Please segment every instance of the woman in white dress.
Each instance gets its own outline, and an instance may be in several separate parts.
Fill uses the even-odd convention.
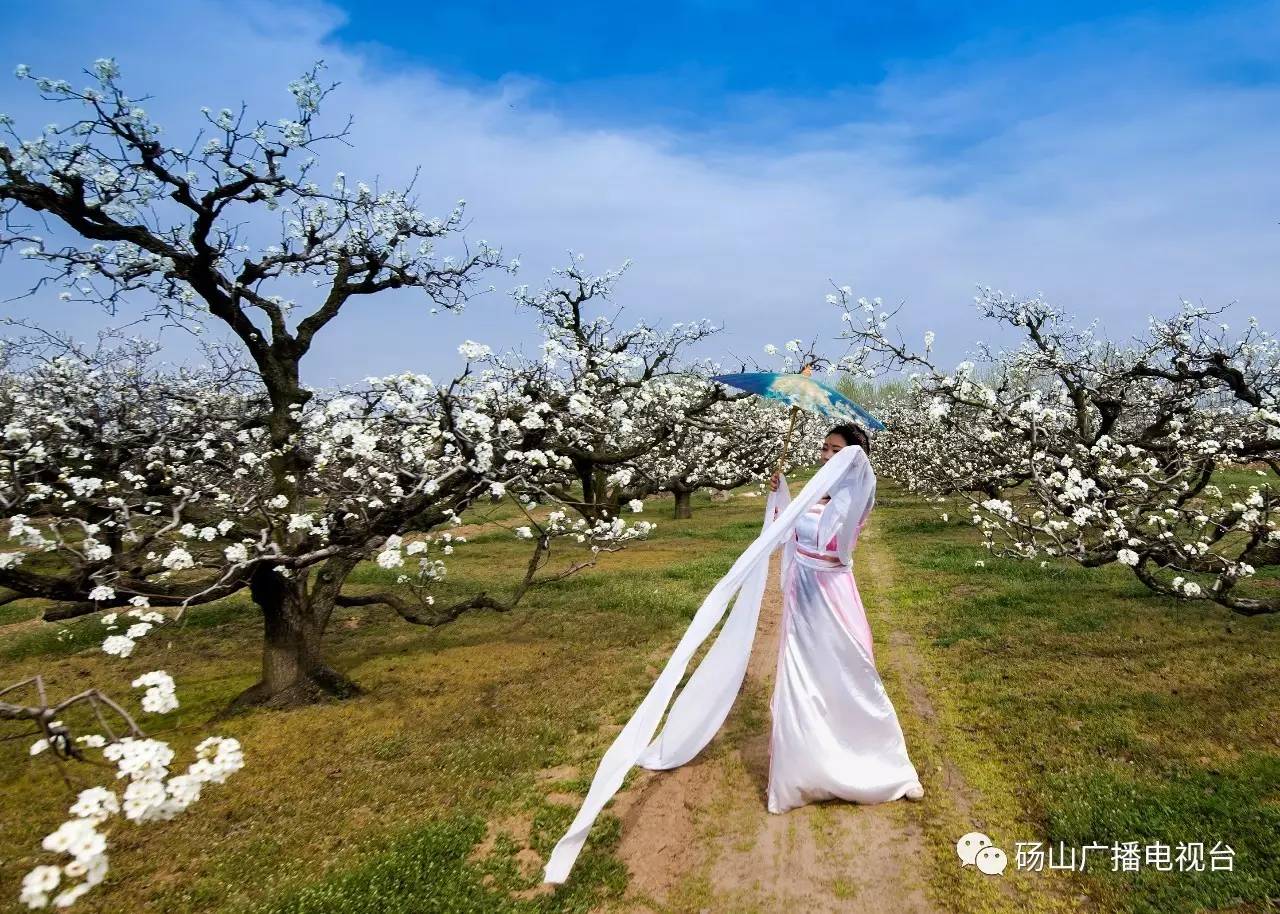
[[[792,537],[784,543],[782,631],[773,699],[768,794],[768,811],[778,813],[819,800],[842,799],[861,804],[923,797],[923,788],[908,756],[898,718],[876,670],[871,632],[851,567],[853,549],[875,501],[875,478],[868,460],[856,461],[831,489],[796,520]],[[858,426],[842,425],[832,430],[825,439],[820,460],[824,464],[846,447],[870,448],[868,436]],[[775,516],[790,501],[783,481],[776,474],[773,480]]]
[[[602,758],[582,807],[548,859],[543,881],[564,883],[594,821],[634,765],[666,770],[689,762],[710,742],[728,715],[745,676],[772,552],[783,545],[783,626],[773,698],[768,808],[774,814],[827,798],[869,803],[924,796],[918,775],[907,754],[901,727],[874,664],[870,631],[851,571],[852,548],[874,502],[876,480],[868,458],[869,440],[857,426],[839,426],[825,438],[819,470],[792,501],[784,479],[777,477],[766,506],[763,531],[706,597],[654,685]],[[714,642],[673,703],[672,698],[695,652],[724,618]]]

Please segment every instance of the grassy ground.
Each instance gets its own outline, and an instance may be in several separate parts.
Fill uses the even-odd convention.
[[[100,654],[101,628],[93,617],[60,627],[32,622],[33,604],[0,607],[0,660],[6,682],[40,669],[58,694],[90,682],[121,683],[150,668],[173,673],[184,706],[150,728],[184,752],[210,731],[240,738],[249,764],[226,788],[212,789],[189,816],[149,828],[116,827],[110,881],[77,906],[84,911],[351,912],[585,911],[624,889],[626,872],[608,850],[618,822],[605,814],[567,886],[553,895],[522,895],[541,875],[525,845],[544,855],[572,816],[587,784],[571,768],[589,773],[618,725],[629,716],[702,597],[757,532],[761,501],[737,497],[724,505],[697,501],[692,522],[663,517],[671,502],[649,503],[661,526],[656,537],[558,585],[534,592],[514,614],[477,613],[437,632],[414,628],[379,610],[343,614],[328,636],[328,657],[369,690],[353,701],[286,712],[256,713],[211,726],[208,718],[256,677],[259,626],[251,605],[239,598],[193,611],[183,631],[155,632],[124,662]],[[1280,618],[1239,619],[1220,609],[1151,597],[1121,568],[1094,571],[992,560],[968,525],[938,520],[938,510],[883,484],[875,517],[876,542],[895,562],[893,579],[876,582],[876,638],[903,631],[916,646],[943,743],[917,764],[953,766],[971,790],[962,822],[956,805],[939,802],[929,825],[931,881],[955,911],[1039,908],[1036,879],[1056,880],[1058,897],[1100,911],[1269,910],[1265,898],[1280,896],[1280,708],[1274,687],[1280,656]],[[1113,842],[1224,841],[1236,851],[1233,872],[1119,874],[1107,869],[1080,875],[1022,874],[1013,900],[992,904],[978,896],[982,877],[957,865],[953,841],[972,824],[1013,855],[1014,841]],[[17,884],[71,798],[51,767],[26,762],[26,740],[0,741],[0,911],[16,910]],[[450,573],[457,592],[517,577],[527,548],[506,533],[480,533],[458,549]],[[387,582],[390,572],[360,568],[356,586]],[[925,725],[900,706],[909,741]],[[891,650],[885,679],[896,692]]]
[[[474,613],[439,631],[413,627],[380,610],[343,614],[326,640],[329,659],[369,690],[357,700],[292,711],[253,714],[210,726],[209,718],[257,677],[260,627],[251,604],[239,598],[193,610],[182,631],[156,631],[124,662],[101,653],[98,617],[48,627],[18,618],[0,633],[0,657],[7,682],[41,670],[55,693],[68,693],[88,682],[123,684],[146,669],[165,668],[177,679],[182,707],[148,730],[185,751],[210,732],[234,736],[244,743],[248,764],[225,789],[210,790],[192,815],[152,828],[116,827],[109,883],[81,902],[85,911],[585,911],[599,898],[622,891],[626,871],[606,852],[614,820],[604,816],[568,887],[553,896],[511,901],[508,892],[533,887],[542,873],[521,858],[517,841],[489,834],[487,856],[471,853],[491,821],[509,821],[538,852],[547,852],[576,810],[544,797],[586,792],[581,781],[555,782],[557,768],[593,762],[614,726],[627,718],[649,684],[645,666],[665,655],[706,592],[758,531],[759,500],[740,498],[677,524],[659,515],[662,534],[563,582],[533,591],[514,614]],[[28,867],[45,860],[38,845],[72,798],[50,765],[28,764],[25,740],[0,741],[0,910],[16,910],[17,882]],[[526,560],[528,545],[503,532],[474,534],[450,561],[451,588],[459,594],[515,580]],[[353,584],[383,586],[395,576],[372,565],[358,569]],[[656,501],[649,508],[656,514],[671,503]]]
[[[935,822],[936,882],[962,911],[981,909],[963,901],[974,893],[973,872],[958,869],[950,843],[971,826],[986,833],[1014,859],[1015,841],[1082,847],[1087,844],[1204,842],[1206,854],[1219,840],[1234,850],[1233,871],[1163,872],[1144,866],[1136,873],[1113,871],[1110,853],[1091,852],[1085,874],[1025,873],[1038,880],[1058,880],[1058,891],[1086,909],[1141,912],[1270,911],[1280,898],[1280,700],[1275,688],[1280,665],[1280,617],[1244,619],[1217,607],[1154,597],[1120,566],[1091,571],[1072,566],[993,559],[953,506],[949,524],[938,517],[947,506],[928,506],[890,490],[877,504],[879,531],[901,568],[886,600],[891,626],[910,632],[933,678],[928,686],[942,717],[946,759],[977,794],[972,805],[980,820]]]

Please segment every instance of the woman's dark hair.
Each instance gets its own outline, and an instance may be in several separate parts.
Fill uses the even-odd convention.
[[[860,446],[869,456],[871,448],[870,437],[861,427],[853,424],[841,424],[832,428],[828,433],[838,435],[844,439],[846,446]]]

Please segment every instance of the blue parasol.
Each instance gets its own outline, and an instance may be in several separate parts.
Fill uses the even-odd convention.
[[[714,380],[766,398],[778,400],[791,406],[791,421],[777,464],[778,471],[782,467],[799,411],[803,408],[839,421],[861,422],[874,430],[883,430],[886,426],[862,407],[837,390],[811,377],[807,365],[801,374],[768,372],[739,373],[713,376]]]
[[[793,406],[813,411],[837,420],[858,421],[877,431],[884,429],[885,425],[859,405],[837,390],[805,374],[754,372],[713,376],[715,380],[767,398],[779,400]]]

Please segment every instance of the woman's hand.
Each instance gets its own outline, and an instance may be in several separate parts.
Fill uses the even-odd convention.
[[[775,473],[771,475],[770,484],[770,492],[776,492],[780,482],[780,473]]]

